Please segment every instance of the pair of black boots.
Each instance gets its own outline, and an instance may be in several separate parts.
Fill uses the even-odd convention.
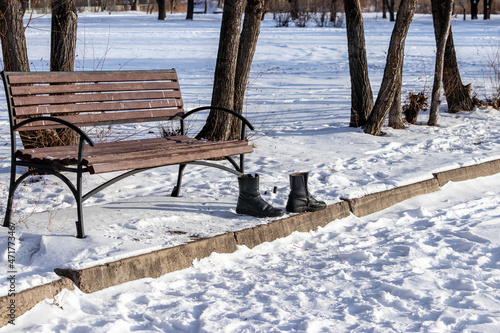
[[[243,214],[258,217],[278,217],[284,215],[283,210],[275,208],[263,200],[259,191],[259,174],[253,176],[249,174],[238,176],[239,188],[239,195],[236,210],[237,214]],[[296,213],[302,212],[317,211],[326,208],[325,202],[319,201],[313,198],[309,193],[307,184],[308,180],[308,173],[294,173],[290,175],[290,182],[291,190],[286,207],[286,211]]]

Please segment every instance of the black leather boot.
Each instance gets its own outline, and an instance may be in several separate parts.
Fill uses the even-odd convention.
[[[259,190],[259,178],[258,174],[253,175],[247,174],[238,177],[239,189],[239,195],[237,203],[236,212],[239,214],[243,214],[258,217],[278,217],[284,215],[283,211],[275,208],[270,205],[261,198]]]
[[[326,202],[315,200],[309,193],[307,184],[308,180],[308,173],[294,173],[290,175],[290,180],[291,190],[286,207],[286,211],[296,213],[303,212],[318,211],[326,208]]]

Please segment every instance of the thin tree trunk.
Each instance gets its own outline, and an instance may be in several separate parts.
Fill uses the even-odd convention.
[[[234,1],[227,1],[224,5],[217,59],[214,78],[214,82],[211,105],[232,109],[234,104],[235,76],[240,36],[240,31],[242,16],[246,0],[236,0]],[[216,110],[212,110],[207,118],[207,122],[197,136],[199,138],[203,138],[214,141],[223,141],[231,139],[232,120],[233,116],[227,114]]]
[[[260,33],[260,28],[262,16],[264,9],[264,0],[247,0],[242,30],[240,38],[235,76],[235,85],[233,110],[240,114],[242,114],[245,93],[252,62],[256,49],[258,37]],[[233,122],[232,131],[232,137],[239,137],[241,126],[239,121],[236,117]]]
[[[393,22],[395,21],[394,11],[395,7],[395,0],[390,0],[390,3],[388,8],[389,10],[390,17],[390,21]]]
[[[386,19],[387,17],[387,11],[389,7],[388,0],[382,0],[382,6],[383,4],[382,8],[383,12],[382,18]]]
[[[359,0],[344,0],[344,6],[346,17],[346,21],[348,45],[349,65],[351,81],[351,114],[349,127],[357,127],[365,125],[373,107],[373,95],[370,84],[368,73],[363,21],[361,6]]]
[[[402,70],[404,55],[404,47],[407,33],[415,12],[417,0],[401,0],[389,47],[383,79],[378,96],[373,109],[364,128],[365,133],[375,135],[379,135],[385,120],[394,101],[396,92],[400,89],[398,88],[402,83],[399,74]]]
[[[9,71],[21,71],[26,72],[30,71],[23,22],[23,18],[25,11],[22,0],[0,0],[0,36],[4,66],[4,70]]]
[[[431,2],[434,24],[440,28],[435,30],[437,51],[436,52],[435,71],[433,87],[431,100],[430,113],[428,123],[429,126],[437,126],[438,122],[439,106],[440,106],[441,84],[443,76],[444,61],[446,45],[451,27],[451,18],[453,10],[453,0],[448,0],[444,1],[438,0],[432,0]],[[442,12],[442,16],[438,14]]]

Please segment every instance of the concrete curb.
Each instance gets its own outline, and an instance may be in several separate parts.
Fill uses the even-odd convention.
[[[434,192],[440,189],[438,181],[435,177],[428,180],[377,193],[371,194],[360,198],[350,199],[341,199],[349,202],[350,210],[355,216],[360,217],[368,215],[382,210],[403,201],[419,195]]]
[[[45,298],[52,298],[65,288],[73,291],[73,283],[81,290],[86,293],[90,293],[127,282],[143,278],[156,278],[167,273],[190,267],[195,259],[199,260],[209,256],[212,252],[223,253],[231,253],[237,250],[237,245],[244,245],[251,248],[263,243],[272,241],[289,235],[295,231],[306,232],[322,227],[335,220],[345,218],[352,213],[358,217],[369,215],[416,196],[437,191],[449,181],[463,181],[479,177],[492,175],[500,172],[500,159],[476,165],[435,173],[432,179],[353,199],[342,199],[343,201],[327,207],[325,210],[299,214],[258,226],[205,239],[120,260],[102,265],[79,270],[63,269],[54,270],[62,278],[51,283],[39,286],[17,293],[15,298],[17,318]],[[5,296],[0,298],[0,307],[6,309],[10,304],[12,297]],[[0,326],[6,325],[10,319],[6,310],[0,317]]]
[[[493,175],[500,172],[500,160],[496,160],[474,165],[460,168],[442,172],[435,173],[434,176],[438,181],[440,187],[444,186],[447,182],[451,181],[455,182],[459,181],[463,181],[480,177],[489,176]]]
[[[2,310],[0,316],[0,327],[9,324],[9,321],[18,317],[33,308],[37,304],[45,299],[49,299],[54,297],[64,289],[73,290],[74,288],[73,281],[64,277],[49,283],[31,288],[17,293],[13,297],[6,296],[0,297],[0,307]],[[12,311],[15,318],[10,318],[10,309],[12,303],[15,307]]]
[[[127,282],[144,278],[156,278],[167,273],[184,269],[190,267],[195,259],[199,260],[208,256],[213,252],[224,253],[231,253],[237,250],[237,246],[233,233],[227,233],[225,234],[200,240],[189,243],[144,254],[84,269],[77,270],[67,269],[55,269],[56,274],[71,279],[80,290],[86,293],[90,293]]]
[[[348,204],[344,202],[340,202],[332,205],[321,211],[298,214],[282,219],[273,221],[268,224],[260,225],[255,227],[234,232],[235,239],[238,245],[244,245],[250,248],[254,247],[265,242],[270,242],[280,238],[286,237],[295,231],[304,232],[315,230],[319,227],[323,227],[332,221],[346,217],[350,215]]]

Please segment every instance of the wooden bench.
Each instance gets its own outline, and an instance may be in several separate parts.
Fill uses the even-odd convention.
[[[41,174],[51,174],[61,179],[69,187],[75,198],[77,207],[77,238],[85,237],[83,219],[82,203],[107,187],[127,177],[149,169],[169,165],[179,165],[177,184],[172,192],[172,196],[178,196],[182,180],[182,174],[187,164],[197,164],[215,167],[240,175],[244,173],[244,154],[254,151],[246,140],[245,125],[253,130],[253,126],[242,116],[225,108],[213,106],[201,107],[185,113],[176,72],[172,70],[93,72],[2,72],[10,120],[11,142],[11,177],[4,226],[8,227],[11,221],[13,197],[17,187],[30,175]],[[228,112],[241,120],[242,127],[240,140],[212,142],[186,136],[184,119],[196,112],[212,109]],[[124,126],[123,124],[141,125],[146,122],[159,122],[174,121],[179,125],[180,135],[165,137],[161,136],[128,138],[112,142],[94,143],[88,131],[99,126]],[[16,144],[19,132],[40,130],[52,131],[67,127],[77,133],[78,145],[17,149]],[[121,171],[118,175],[85,194],[82,193],[82,177],[83,173],[96,174]],[[27,171],[16,179],[16,166],[28,167]],[[64,172],[76,173],[76,182],[71,182]],[[230,168],[213,159],[224,159],[230,162]],[[234,155],[239,155],[239,161],[233,159]]]

